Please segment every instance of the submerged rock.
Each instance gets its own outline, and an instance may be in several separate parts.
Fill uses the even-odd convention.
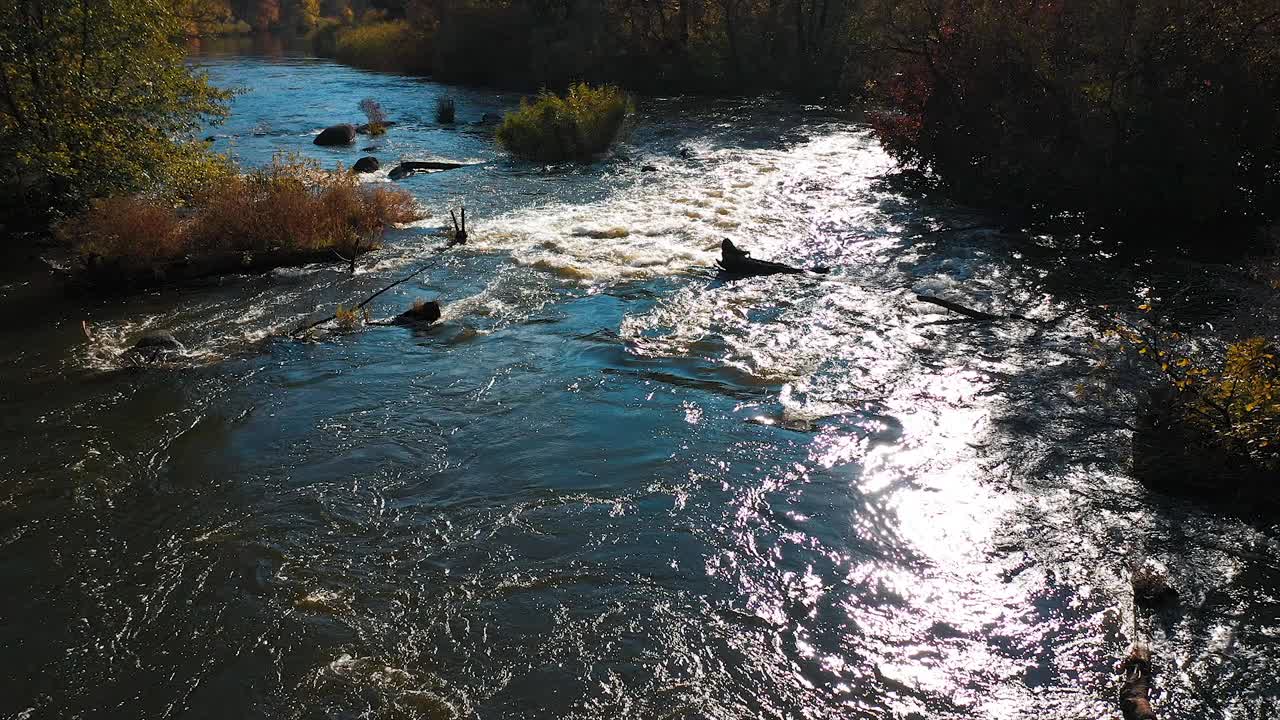
[[[314,144],[322,146],[335,146],[348,145],[354,143],[356,134],[356,128],[350,124],[338,124],[326,128],[319,133],[314,140]]]
[[[391,324],[402,326],[422,326],[429,325],[439,320],[441,316],[441,305],[436,301],[423,301],[419,300],[414,303],[412,307],[394,318]]]
[[[1149,563],[1135,570],[1131,579],[1135,602],[1138,606],[1150,609],[1165,605],[1176,600],[1178,594],[1176,590],[1170,586],[1167,574],[1163,569]]]
[[[171,333],[165,332],[147,333],[138,339],[128,351],[129,354],[148,360],[162,360],[174,355],[178,355],[186,352],[185,346],[176,339]]]
[[[370,173],[375,172],[380,169],[380,163],[376,157],[367,156],[359,159],[352,167],[352,171],[356,173]]]

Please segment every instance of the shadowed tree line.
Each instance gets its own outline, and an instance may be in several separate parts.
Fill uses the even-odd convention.
[[[1224,239],[1251,238],[1250,228],[1275,222],[1280,202],[1280,8],[1269,0],[741,0],[153,0],[21,1],[5,5],[0,50],[0,165],[12,184],[44,178],[48,192],[78,200],[155,181],[207,159],[182,142],[200,117],[218,114],[218,93],[181,66],[180,38],[234,20],[258,29],[306,29],[320,51],[359,66],[433,74],[439,81],[558,91],[583,81],[644,93],[698,92],[732,94],[767,91],[862,105],[888,151],[963,201],[999,210],[1021,221],[1066,223],[1149,243],[1220,247]]]

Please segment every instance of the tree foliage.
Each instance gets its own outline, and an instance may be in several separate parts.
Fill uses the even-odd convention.
[[[192,73],[184,63],[180,39],[185,31],[181,5],[151,0],[18,0],[0,5],[0,168],[11,187],[7,195],[38,215],[83,207],[89,198],[161,187],[178,191],[191,188],[197,178],[225,167],[193,139],[202,119],[222,117],[228,94],[210,86],[205,76]]]
[[[881,20],[897,71],[880,87],[889,110],[876,118],[876,130],[888,149],[901,159],[933,170],[954,193],[970,201],[1026,212],[1037,217],[1084,215],[1093,225],[1122,230],[1202,230],[1213,225],[1249,223],[1274,217],[1280,205],[1280,11],[1273,0],[1083,0],[917,0],[888,4]]]

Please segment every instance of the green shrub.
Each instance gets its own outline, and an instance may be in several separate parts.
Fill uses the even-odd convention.
[[[410,24],[402,20],[395,20],[359,25],[337,30],[333,55],[341,62],[366,69],[417,73],[429,71],[431,53],[425,38],[415,31]]]
[[[621,134],[635,104],[619,87],[610,85],[595,87],[582,83],[570,87],[564,97],[545,91],[532,102],[522,99],[519,109],[506,115],[497,132],[497,139],[504,148],[519,158],[537,161],[587,160],[607,150]]]

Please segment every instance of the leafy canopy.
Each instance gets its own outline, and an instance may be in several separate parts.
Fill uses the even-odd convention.
[[[181,196],[198,184],[200,178],[226,169],[225,161],[193,140],[202,120],[225,117],[228,93],[210,86],[207,76],[192,72],[184,63],[182,41],[186,26],[186,4],[165,0],[12,0],[0,4],[0,171],[11,186],[5,194],[13,202],[36,205],[34,212],[45,215],[83,208],[90,198],[143,190],[162,190]]]

